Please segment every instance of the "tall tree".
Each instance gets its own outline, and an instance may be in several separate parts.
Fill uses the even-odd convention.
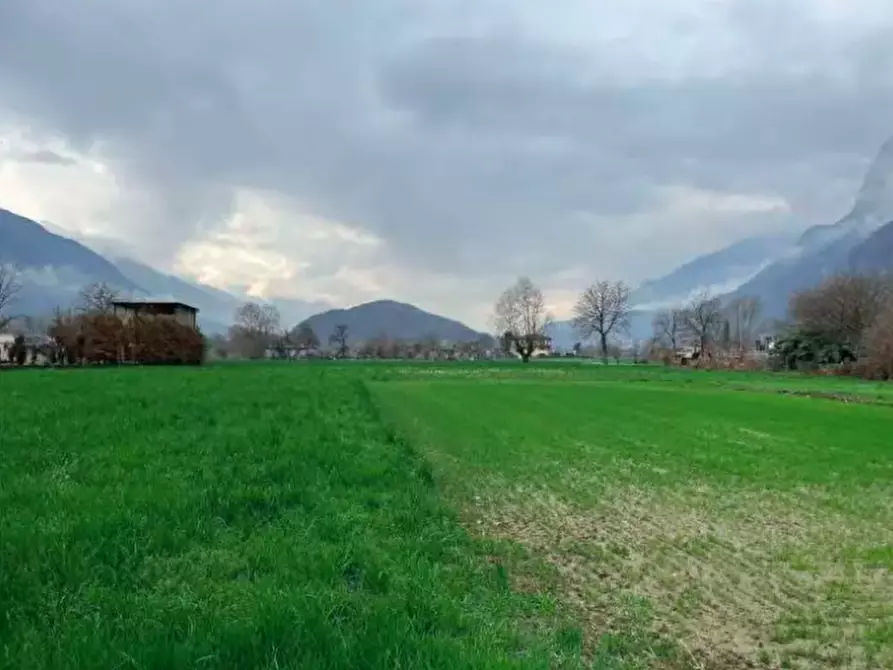
[[[682,341],[682,336],[684,316],[682,311],[677,309],[669,309],[660,312],[655,316],[652,323],[654,334],[654,338],[657,344],[671,350],[674,356],[677,354]]]
[[[78,306],[79,311],[84,313],[93,315],[110,314],[113,310],[113,303],[120,298],[120,292],[113,286],[105,282],[95,282],[83,287],[79,293]]]
[[[329,338],[329,343],[335,346],[339,358],[345,358],[349,352],[348,339],[349,335],[348,330],[348,326],[344,324],[338,324]]]
[[[551,321],[542,291],[527,277],[522,277],[499,297],[494,309],[494,320],[497,331],[503,334],[504,341],[511,343],[523,362],[527,363],[536,350],[546,345],[548,341],[546,330]]]
[[[724,319],[721,302],[718,298],[712,297],[708,292],[702,292],[693,299],[687,308],[683,311],[685,328],[698,343],[700,355],[705,355],[709,353],[711,345],[720,337]]]
[[[586,340],[598,335],[603,361],[607,362],[609,353],[608,348],[608,339],[612,334],[629,330],[630,298],[630,289],[624,282],[598,281],[586,289],[580,296],[575,306],[573,324],[576,331]]]
[[[861,347],[864,334],[874,324],[893,295],[893,286],[890,279],[882,276],[841,275],[828,278],[816,288],[795,294],[791,299],[789,310],[796,329],[803,333],[821,337],[829,342],[845,345],[855,351]]]
[[[292,344],[302,350],[318,349],[320,345],[320,341],[317,335],[308,321],[303,321],[293,328],[289,336],[289,338]]]
[[[0,332],[4,329],[13,318],[5,313],[15,300],[21,288],[18,271],[14,266],[0,264]]]
[[[750,350],[755,344],[761,326],[762,314],[762,305],[759,297],[745,297],[732,300],[726,308],[726,317],[730,326],[731,344],[742,352]]]
[[[262,358],[267,350],[280,340],[281,326],[281,315],[275,306],[250,302],[239,306],[234,315],[234,324],[230,329],[230,341],[233,349],[241,355],[250,358]]]

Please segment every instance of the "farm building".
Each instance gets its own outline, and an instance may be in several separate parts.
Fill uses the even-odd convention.
[[[161,317],[172,318],[182,325],[197,329],[197,317],[198,309],[177,301],[113,301],[114,315],[126,323],[136,316],[145,317]]]

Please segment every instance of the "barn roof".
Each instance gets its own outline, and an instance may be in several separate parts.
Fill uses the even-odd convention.
[[[158,307],[181,307],[196,312],[200,310],[196,307],[179,301],[169,300],[155,300],[147,299],[145,300],[116,300],[111,302],[113,306],[128,308],[134,308],[151,306]]]

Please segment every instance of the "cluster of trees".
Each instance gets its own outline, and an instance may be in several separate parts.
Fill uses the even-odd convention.
[[[149,364],[199,364],[204,360],[205,342],[200,332],[170,319],[136,318],[125,323],[114,315],[114,303],[121,296],[115,288],[103,282],[94,283],[83,287],[73,308],[66,310],[57,307],[52,317],[14,316],[9,312],[21,287],[15,267],[0,266],[0,332],[11,327],[18,333],[9,349],[3,353],[5,360],[20,365],[28,363],[71,364],[131,362]]]
[[[286,358],[292,357],[299,353],[314,354],[321,352],[322,343],[310,324],[305,321],[289,329],[283,327],[281,314],[275,306],[249,302],[240,306],[234,313],[233,323],[226,336],[214,336],[210,345],[218,357],[234,357],[256,359],[269,357]],[[342,356],[346,348],[347,334],[346,326],[339,326],[329,340],[338,343],[337,350]]]
[[[790,317],[776,348],[778,363],[789,370],[827,366],[839,366],[863,377],[887,380],[893,378],[893,278],[886,276],[852,276],[842,275],[829,278],[817,287],[798,293],[791,297],[789,311]]]
[[[201,334],[190,326],[184,325],[172,319],[137,316],[124,322],[115,315],[92,312],[69,315],[57,315],[48,331],[52,343],[48,348],[49,362],[57,364],[74,364],[119,363],[200,365],[205,359],[205,342]]]
[[[670,362],[691,358],[708,361],[744,358],[771,339],[773,343],[772,360],[777,367],[795,369],[851,363],[853,372],[867,377],[883,379],[893,378],[893,278],[885,275],[840,275],[830,277],[817,287],[794,294],[790,299],[788,319],[780,322],[764,320],[759,298],[739,298],[724,304],[721,298],[705,293],[695,296],[687,305],[658,312],[652,321],[653,335],[646,343],[629,342],[630,353],[635,357],[644,354]],[[617,356],[618,340],[628,336],[632,312],[630,288],[623,282],[597,281],[581,293],[574,307],[573,327],[583,341],[594,341],[604,361]],[[494,307],[494,321],[505,347],[512,350],[526,362],[548,339],[548,329],[552,322],[542,291],[527,277],[522,277],[499,297]]]
[[[515,284],[502,293],[495,304],[493,321],[505,349],[513,351],[525,362],[529,361],[536,351],[547,347],[549,342],[548,331],[553,322],[542,291],[527,277],[521,277]],[[575,330],[583,340],[597,339],[603,360],[607,361],[612,349],[611,339],[628,330],[631,310],[630,301],[630,288],[623,282],[598,281],[583,291],[575,304],[573,324]]]
[[[648,343],[650,352],[658,351],[675,358],[684,350],[690,350],[695,358],[704,357],[708,359],[718,356],[744,355],[760,345],[763,336],[776,328],[762,318],[762,307],[758,298],[738,298],[724,305],[721,300],[706,293],[701,293],[695,297],[684,307],[660,311],[653,319],[653,339]]]
[[[645,343],[628,342],[631,316],[630,289],[623,281],[597,281],[581,292],[575,304],[572,325],[582,341],[594,343],[603,360],[619,357],[619,341],[626,339],[632,354],[677,361],[686,356],[708,361],[747,355],[769,335],[776,340],[773,356],[775,365],[789,370],[836,365],[870,378],[893,379],[893,278],[885,275],[841,275],[829,277],[819,286],[791,295],[787,321],[767,323],[757,298],[739,298],[724,305],[720,298],[703,293],[681,308],[663,310],[653,318],[653,336]],[[307,321],[287,330],[276,307],[250,302],[238,308],[227,337],[213,337],[210,346],[219,355],[249,358],[290,357],[300,354],[371,358],[477,358],[493,354],[494,349],[505,355],[516,355],[526,362],[539,351],[549,349],[549,327],[553,321],[542,292],[528,277],[522,277],[498,297],[493,312],[498,341],[485,335],[476,342],[444,344],[431,337],[413,343],[383,336],[351,345],[348,326],[338,324],[323,342]],[[111,314],[118,292],[105,283],[90,284],[81,291],[76,308],[65,313],[58,309],[52,321],[10,315],[10,307],[21,287],[15,268],[0,265],[0,332],[16,319],[20,335],[13,344],[16,360],[24,360],[41,352],[27,350],[26,338],[47,337],[57,350],[43,353],[81,356],[88,342],[94,342],[93,349],[110,358],[112,345],[120,355],[122,343],[95,337],[100,321]],[[156,354],[146,355],[161,360],[178,358],[173,349],[183,334],[159,334]],[[184,345],[194,359],[195,341]]]

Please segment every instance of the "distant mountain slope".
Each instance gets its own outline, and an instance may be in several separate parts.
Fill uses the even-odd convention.
[[[308,321],[321,341],[325,342],[338,324],[347,325],[350,342],[362,341],[385,335],[396,339],[417,340],[432,336],[438,339],[459,342],[475,341],[481,334],[459,322],[427,312],[409,304],[386,300],[380,300],[345,309],[330,310],[310,317]]]
[[[891,222],[883,226],[851,250],[848,259],[849,267],[852,272],[863,273],[888,272],[893,271],[893,220]]]
[[[0,208],[0,263],[12,263],[23,269],[68,268],[92,279],[106,281],[125,288],[134,289],[138,287],[123,275],[114,264],[82,244],[74,240],[51,232],[36,222],[4,209]]]
[[[123,275],[114,264],[79,242],[49,231],[41,225],[31,220],[4,209],[0,209],[0,263],[14,265],[19,269],[22,288],[10,310],[22,314],[44,314],[59,306],[68,308],[77,298],[78,293],[83,286],[92,282],[107,282],[127,294],[141,294],[141,287]]]
[[[786,311],[789,297],[792,292],[813,286],[832,274],[851,270],[851,254],[868,240],[888,222],[893,221],[893,139],[886,142],[871,165],[850,212],[835,224],[814,226],[806,231],[787,255],[769,265],[727,297],[760,296],[766,317],[783,317]],[[887,262],[887,267],[893,267],[893,256]]]
[[[784,254],[791,244],[792,239],[782,236],[747,238],[718,251],[698,257],[660,278],[645,282],[632,293],[631,304],[647,306],[680,305],[686,303],[692,296],[704,290],[715,294],[732,291],[749,280],[770,263]]]

